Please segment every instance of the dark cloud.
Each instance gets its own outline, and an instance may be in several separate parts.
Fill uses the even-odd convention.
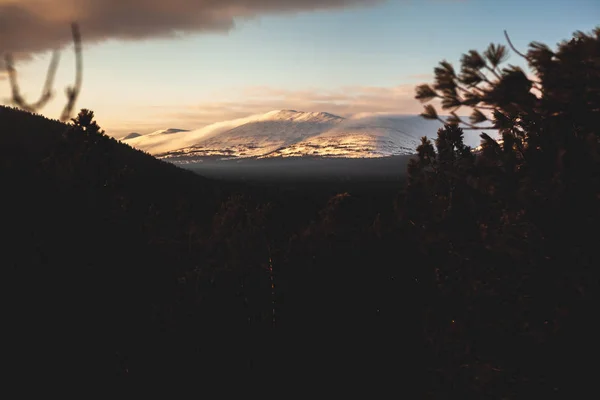
[[[249,18],[265,14],[284,13],[370,5],[380,3],[385,0],[0,0],[0,53],[7,52],[20,53],[21,56],[62,46],[70,41],[70,22],[77,21],[80,25],[86,43],[115,39],[133,40],[156,37],[167,37],[188,33],[228,31],[234,27],[236,18]]]

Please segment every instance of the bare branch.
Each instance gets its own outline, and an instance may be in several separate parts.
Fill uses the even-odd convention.
[[[56,49],[53,53],[51,61],[46,78],[43,94],[39,101],[34,104],[33,106],[38,109],[44,107],[47,102],[51,99],[53,95],[52,90],[54,80],[59,63],[60,59],[60,54]]]
[[[28,104],[21,94],[17,78],[17,73],[14,65],[14,61],[11,54],[5,54],[5,62],[11,88],[12,96],[11,102],[15,105],[27,111],[34,112],[45,106],[51,99],[53,95],[52,88],[60,58],[59,52],[56,49],[53,53],[51,61],[48,69],[44,86],[41,96],[35,103]]]
[[[83,59],[82,54],[82,47],[81,36],[78,24],[73,23],[71,28],[74,42],[76,67],[76,77],[74,86],[68,87],[66,88],[67,102],[63,111],[60,120],[64,122],[68,120],[71,116],[76,102],[81,90],[82,82]]]
[[[14,64],[14,60],[11,54],[5,54],[5,60],[6,68],[10,84],[12,97],[9,102],[22,109],[31,112],[36,112],[47,104],[53,97],[52,89],[60,58],[59,50],[55,50],[51,59],[42,93],[38,101],[31,103],[27,103],[21,93],[17,78],[17,72]],[[71,27],[75,49],[76,69],[75,85],[66,88],[67,102],[59,120],[65,122],[70,118],[81,90],[82,82],[82,74],[83,66],[81,37],[79,27],[75,22]]]
[[[515,48],[510,39],[506,30],[504,30],[504,34],[507,41],[512,50],[517,54],[528,61],[530,61],[529,57],[520,52]]]

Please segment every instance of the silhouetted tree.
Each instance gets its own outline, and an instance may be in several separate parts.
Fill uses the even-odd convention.
[[[103,134],[104,132],[100,128],[96,121],[94,119],[94,112],[90,110],[86,109],[82,109],[79,113],[76,118],[72,119],[72,123],[76,126],[81,128],[85,133],[92,134]]]
[[[435,337],[434,342],[458,347],[454,359],[473,357],[503,366],[502,371],[521,369],[522,380],[536,378],[568,391],[580,388],[580,375],[588,374],[583,367],[566,371],[561,364],[573,365],[574,359],[566,350],[569,343],[576,341],[576,330],[592,331],[588,318],[592,312],[591,301],[598,292],[588,284],[598,281],[597,229],[600,219],[600,155],[597,148],[600,135],[600,27],[591,34],[577,32],[572,40],[561,42],[555,52],[541,43],[532,43],[527,54],[516,53],[525,58],[531,70],[530,75],[516,66],[500,67],[509,55],[506,46],[491,44],[483,54],[473,50],[463,55],[459,74],[446,60],[435,68],[435,84],[417,86],[416,98],[424,102],[440,98],[443,109],[450,111],[450,118],[444,121],[429,103],[422,116],[450,124],[438,131],[435,155],[425,139],[419,148],[417,158],[410,163],[406,214],[422,246],[423,264],[432,269],[441,297],[427,329]],[[475,152],[463,145],[460,127],[479,130],[484,122],[501,137],[497,141],[484,132],[480,148]],[[461,107],[472,108],[470,122],[465,121],[455,113]],[[453,332],[461,321],[460,336],[447,336],[448,320]],[[591,333],[578,337],[582,347],[590,344]],[[477,337],[479,351],[477,355],[468,350]],[[565,321],[565,308],[577,316]],[[558,361],[552,362],[541,354],[552,354]],[[484,371],[474,369],[473,373],[480,379]],[[509,331],[519,339],[509,341]],[[521,389],[532,387],[521,380]],[[552,320],[553,331],[547,328]]]

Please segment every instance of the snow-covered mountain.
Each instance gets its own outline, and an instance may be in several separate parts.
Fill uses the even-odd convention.
[[[139,133],[135,132],[131,132],[121,139],[122,140],[128,140],[141,136],[143,136]]]
[[[322,112],[301,112],[293,110],[278,110],[266,113],[210,125],[198,130],[189,131],[174,129],[158,131],[123,141],[135,147],[149,152],[157,157],[180,161],[201,159],[208,156],[216,156],[226,158],[316,156],[354,158],[367,158],[414,153],[422,135],[433,139],[441,125],[438,121],[426,120],[417,115],[359,114],[346,118]],[[479,131],[465,131],[465,143],[474,147],[479,145]]]

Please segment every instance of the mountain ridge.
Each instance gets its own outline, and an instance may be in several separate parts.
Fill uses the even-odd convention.
[[[129,144],[165,160],[176,159],[180,161],[184,158],[221,157],[226,159],[313,156],[322,157],[367,158],[414,154],[422,136],[435,138],[436,132],[443,125],[438,121],[427,120],[418,115],[363,113],[348,117],[344,117],[325,112],[308,112],[284,109],[271,111],[263,114],[257,114],[244,118],[216,123],[197,130],[164,130],[123,141]],[[466,143],[474,147],[479,144],[479,131],[470,131],[465,133]]]

